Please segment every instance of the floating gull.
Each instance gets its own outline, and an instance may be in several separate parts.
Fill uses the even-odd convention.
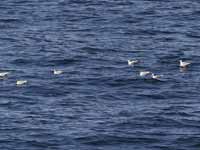
[[[150,71],[140,71],[140,76],[143,77],[151,73]]]
[[[64,72],[60,70],[53,70],[53,74],[56,75],[62,74]]]
[[[27,83],[27,80],[18,80],[16,83],[16,85],[22,85]]]
[[[139,62],[138,60],[128,60],[128,65],[130,66],[135,64]]]
[[[181,59],[180,62],[180,67],[186,67],[192,63],[189,62],[183,62]]]
[[[8,72],[0,72],[0,77],[4,77],[10,73]]]
[[[156,79],[156,80],[160,79],[163,75],[156,75],[152,73],[151,75],[152,79]]]

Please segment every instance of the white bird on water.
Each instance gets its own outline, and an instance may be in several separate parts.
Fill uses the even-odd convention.
[[[178,61],[180,62],[180,67],[186,67],[192,63],[188,62],[183,62],[182,60]]]
[[[150,71],[140,71],[140,76],[143,77],[151,73]]]
[[[156,80],[160,79],[163,75],[155,75],[153,72],[151,75],[152,79],[156,79]]]
[[[16,85],[22,85],[27,83],[27,80],[18,80],[16,83]]]
[[[8,72],[0,72],[0,77],[4,77],[10,73]]]
[[[140,61],[136,60],[128,60],[128,65],[131,66],[138,63]]]
[[[53,70],[53,74],[56,75],[62,74],[64,72],[61,70]]]

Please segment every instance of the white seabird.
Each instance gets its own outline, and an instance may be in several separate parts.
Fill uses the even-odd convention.
[[[153,72],[151,75],[152,79],[157,79],[157,80],[161,78],[163,75],[155,75]]]
[[[22,85],[27,83],[27,80],[18,80],[16,83],[16,85]]]
[[[180,67],[186,67],[192,63],[188,62],[183,62],[182,60],[178,61],[180,62]]]
[[[140,71],[140,76],[143,77],[151,73],[150,71]]]
[[[53,74],[56,75],[62,74],[64,72],[61,70],[53,70]]]
[[[4,77],[10,73],[8,72],[0,72],[0,77]]]
[[[130,66],[138,63],[140,61],[136,60],[128,60],[128,65]]]

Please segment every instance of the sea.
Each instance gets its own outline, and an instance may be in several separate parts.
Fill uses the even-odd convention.
[[[195,0],[0,0],[0,72],[10,72],[7,76],[0,78],[0,150],[200,150],[200,0]],[[162,75],[160,79],[154,79],[149,75],[145,77],[138,75],[142,71],[150,71],[157,75]],[[185,68],[179,68],[179,59],[192,64]],[[126,60],[139,60],[137,64],[129,66]],[[27,80],[25,85],[15,85],[18,80]],[[53,74],[53,70],[60,70],[64,73],[57,75]]]

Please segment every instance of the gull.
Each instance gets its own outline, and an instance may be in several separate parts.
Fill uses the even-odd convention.
[[[178,61],[180,62],[180,67],[186,67],[192,63],[188,62],[183,62],[182,60]]]
[[[64,72],[60,70],[53,70],[53,74],[56,75],[62,74]]]
[[[27,80],[18,80],[16,83],[16,85],[22,85],[27,83]]]
[[[9,74],[9,72],[0,72],[0,77],[3,77]]]
[[[128,65],[130,66],[135,64],[139,62],[138,60],[128,60]]]
[[[143,77],[151,73],[150,71],[140,71],[140,76]]]
[[[157,79],[157,80],[161,78],[163,75],[155,75],[153,72],[151,75],[152,79]]]

